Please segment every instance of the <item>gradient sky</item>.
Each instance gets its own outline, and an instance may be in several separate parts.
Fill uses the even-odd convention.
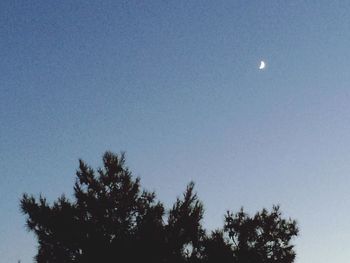
[[[283,213],[298,220],[301,232],[296,241],[297,263],[343,263],[349,261],[350,251],[347,246],[350,234],[350,103],[350,1],[304,1],[49,1],[29,1],[1,0],[0,5],[0,252],[2,262],[32,262],[36,247],[34,236],[25,229],[25,217],[19,213],[19,200],[23,192],[42,194],[53,200],[64,192],[70,197],[79,157],[94,167],[101,166],[101,156],[105,150],[126,151],[129,166],[147,189],[156,191],[160,199],[169,206],[191,180],[195,180],[198,193],[206,207],[205,226],[210,229],[223,226],[223,214],[228,209],[236,211],[243,205],[250,213],[280,203]],[[268,70],[258,71],[261,58],[268,62]]]

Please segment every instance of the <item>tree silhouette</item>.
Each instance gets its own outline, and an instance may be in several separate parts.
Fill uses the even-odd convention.
[[[203,251],[203,258],[202,262],[209,263],[214,263],[218,262],[223,263],[237,262],[234,252],[233,246],[230,243],[228,239],[224,237],[224,232],[219,230],[215,230],[217,231],[213,231],[209,237],[206,237],[203,243],[204,250]]]
[[[234,244],[235,248],[234,250],[236,258],[238,262],[265,263],[279,262],[280,263],[290,263],[294,261],[295,257],[294,247],[291,243],[291,239],[298,234],[298,230],[295,220],[288,219],[288,220],[282,218],[279,206],[273,206],[272,211],[268,212],[265,208],[260,212],[256,213],[254,217],[251,217],[243,211],[243,207],[239,212],[235,214],[228,212],[225,218],[225,224],[224,228],[227,233]]]
[[[242,210],[236,214],[227,213],[224,228],[208,235],[202,226],[203,206],[194,191],[194,182],[188,185],[182,197],[177,199],[171,209],[166,211],[162,203],[157,200],[155,193],[141,189],[139,178],[134,179],[125,164],[125,156],[106,152],[103,157],[103,167],[95,171],[80,160],[74,190],[74,200],[69,200],[63,195],[51,205],[40,195],[38,199],[25,193],[21,200],[21,210],[26,215],[28,229],[34,232],[38,240],[38,250],[35,260],[40,263],[89,262],[145,262],[162,263],[203,262],[272,263],[278,262],[289,263],[294,261],[295,255],[291,240],[298,232],[295,221],[283,219],[278,207],[273,207],[271,213],[264,209],[251,218]]]

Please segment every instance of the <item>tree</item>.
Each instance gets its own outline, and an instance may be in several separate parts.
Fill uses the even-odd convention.
[[[201,260],[205,263],[214,263],[218,262],[223,263],[237,262],[234,252],[232,244],[230,242],[225,236],[224,232],[220,230],[217,230],[212,232],[210,236],[206,237],[203,242],[203,248],[204,246],[203,255],[203,260]]]
[[[282,218],[279,206],[273,206],[271,213],[264,209],[260,212],[256,213],[254,217],[251,217],[244,212],[243,208],[239,212],[235,214],[228,212],[226,216],[224,229],[228,234],[235,246],[234,250],[236,258],[238,262],[257,263],[272,263],[276,262],[283,263],[292,263],[295,258],[294,246],[291,243],[291,239],[298,234],[298,229],[296,225],[296,221],[291,219],[287,220]]]
[[[80,160],[74,188],[74,200],[69,200],[63,195],[50,205],[43,196],[36,199],[33,195],[24,194],[21,200],[21,210],[26,215],[28,229],[34,232],[38,240],[38,250],[35,261],[40,263],[89,262],[117,262],[190,263],[233,262],[242,263],[251,262],[286,263],[293,262],[295,254],[290,240],[298,233],[295,221],[283,219],[278,207],[274,207],[271,213],[264,209],[251,218],[241,210],[238,214],[227,213],[224,228],[208,235],[202,225],[204,209],[194,190],[194,182],[188,185],[182,197],[178,198],[170,210],[165,210],[163,204],[156,199],[155,193],[141,189],[139,178],[134,178],[125,164],[125,156],[106,152],[103,157],[103,167],[95,171]]]

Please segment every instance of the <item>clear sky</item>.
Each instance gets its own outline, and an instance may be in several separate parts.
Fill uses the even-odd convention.
[[[1,262],[32,262],[36,247],[34,236],[25,230],[25,217],[19,213],[19,200],[23,192],[46,195],[50,201],[65,192],[70,197],[79,157],[95,167],[101,165],[101,156],[105,150],[126,151],[129,166],[149,190],[155,190],[166,204],[171,204],[190,180],[195,180],[198,193],[206,208],[205,225],[210,229],[222,226],[225,209],[236,211],[243,205],[250,213],[279,203],[285,215],[298,219],[301,232],[295,242],[297,246],[297,263],[343,263],[349,261],[350,181],[350,2],[322,0],[268,1],[31,1],[2,0],[0,6],[0,251]],[[262,58],[269,65],[263,72],[257,69]]]

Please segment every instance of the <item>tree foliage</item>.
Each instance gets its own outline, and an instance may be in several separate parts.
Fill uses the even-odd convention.
[[[265,209],[251,217],[242,210],[237,213],[226,212],[224,227],[209,234],[204,229],[202,223],[204,209],[194,190],[194,182],[188,185],[182,197],[177,199],[171,209],[166,210],[161,202],[156,199],[155,193],[143,190],[140,185],[140,178],[134,178],[125,164],[125,156],[106,152],[103,157],[103,167],[95,171],[80,160],[74,187],[74,200],[69,200],[63,195],[50,205],[44,197],[36,198],[25,193],[21,200],[21,210],[26,216],[28,229],[34,232],[38,241],[38,250],[35,260],[40,263],[89,262],[131,262],[176,263],[188,262],[209,263],[215,262],[228,263],[293,263],[295,256],[294,248],[290,241],[298,234],[296,222],[282,217],[279,207],[275,205],[270,212]]]

